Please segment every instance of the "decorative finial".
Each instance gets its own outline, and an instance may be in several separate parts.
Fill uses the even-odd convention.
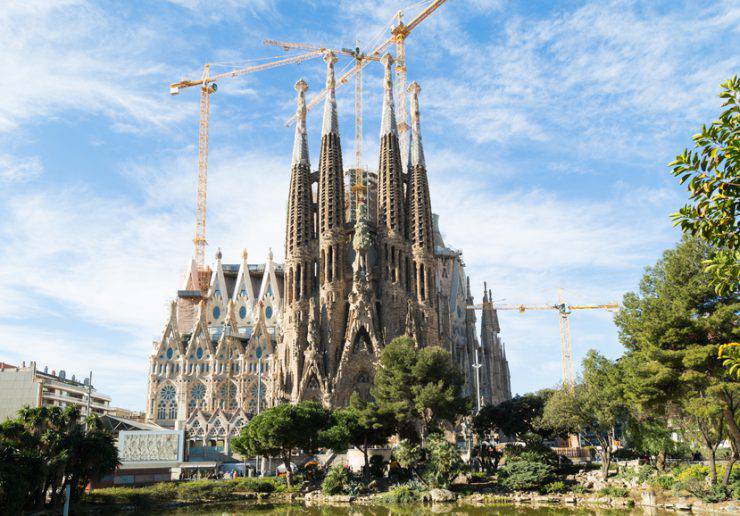
[[[222,253],[220,247],[219,247],[216,254],[216,259],[219,261],[221,261],[222,257]]]
[[[295,83],[295,88],[298,93],[296,116],[296,127],[294,141],[292,161],[292,165],[301,164],[310,166],[308,146],[308,140],[306,126],[306,113],[307,111],[305,99],[305,93],[308,89],[308,85],[302,78]]]
[[[487,298],[488,293],[487,282],[484,282],[484,292],[483,301],[486,302],[488,301],[488,296]]]
[[[418,95],[422,88],[414,81],[408,86],[408,91],[411,95],[411,99],[410,103],[412,127],[411,134],[411,141],[409,157],[409,161],[412,166],[425,166],[425,162],[421,136],[420,123],[420,113],[419,108]]]
[[[271,246],[268,250],[268,259],[271,263],[273,260],[273,252]]]
[[[333,133],[339,135],[337,108],[335,92],[335,80],[334,63],[338,60],[334,53],[330,51],[324,55],[324,60],[327,64],[326,79],[326,90],[327,92],[325,101],[323,122],[322,129],[322,136]]]
[[[248,258],[248,252],[246,248],[244,248],[242,252],[242,257],[245,262]]]
[[[392,134],[397,135],[397,128],[394,108],[393,91],[393,78],[392,65],[394,61],[392,56],[387,52],[381,59],[384,69],[384,94],[382,111],[381,128],[380,133],[381,137],[387,134]]]

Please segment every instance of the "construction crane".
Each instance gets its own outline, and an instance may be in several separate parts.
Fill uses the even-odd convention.
[[[210,107],[210,95],[217,91],[217,81],[226,78],[231,78],[261,71],[289,64],[299,63],[305,60],[323,56],[323,51],[314,51],[306,53],[288,57],[261,64],[229,71],[210,76],[211,64],[205,64],[202,76],[199,80],[184,80],[170,85],[170,95],[178,95],[182,89],[198,86],[200,87],[200,110],[198,156],[198,174],[196,224],[196,234],[193,241],[195,246],[195,259],[199,276],[198,278],[201,288],[208,285],[210,270],[205,267],[206,223],[207,177],[208,150]]]
[[[403,165],[405,167],[408,160],[408,140],[407,133],[409,126],[407,122],[408,111],[407,104],[407,74],[405,41],[411,31],[443,4],[446,0],[435,0],[412,20],[407,26],[402,23],[403,11],[398,11],[396,15],[397,23],[391,31],[393,41],[396,45],[396,59],[395,64],[397,84],[398,85],[396,93],[397,97],[398,115],[398,129]]]
[[[337,55],[345,55],[353,58],[354,62],[353,70],[355,78],[354,114],[355,118],[354,134],[355,166],[357,171],[363,170],[362,155],[362,143],[363,135],[362,128],[363,124],[362,120],[363,116],[362,94],[362,69],[365,61],[375,60],[379,60],[379,57],[368,56],[361,51],[357,42],[354,49],[343,48],[339,49],[304,43],[285,42],[267,39],[262,42],[267,45],[277,46],[286,50],[298,49],[318,51],[326,53],[331,52]]]
[[[396,70],[397,86],[396,90],[399,139],[402,153],[402,166],[406,166],[408,151],[408,138],[406,134],[408,129],[407,116],[406,88],[407,74],[405,40],[413,30],[443,4],[447,0],[434,0],[407,24],[402,23],[403,11],[398,11],[393,18],[397,24],[391,27],[391,36],[375,47],[372,51],[362,54],[358,50],[357,54],[363,56],[360,61],[356,61],[356,65],[340,77],[335,86],[337,88],[346,83],[354,75],[361,74],[364,67],[372,60],[377,60],[391,45],[396,44]],[[362,77],[356,84],[356,103],[355,120],[356,130],[355,137],[362,134],[362,128],[357,129],[358,124],[362,125],[361,113],[358,121],[357,97],[362,95]],[[322,48],[315,45],[306,45],[298,43],[288,43],[274,42],[285,48]],[[323,99],[327,93],[325,88],[307,104],[307,110],[311,109]],[[295,114],[286,121],[287,126],[291,125],[295,120]],[[356,145],[356,153],[359,148],[361,156],[361,144]]]
[[[602,310],[617,311],[620,306],[616,303],[573,305],[569,305],[564,302],[561,295],[559,294],[558,304],[528,305],[520,304],[516,305],[491,303],[491,307],[495,310],[508,310],[517,311],[521,313],[532,310],[554,310],[558,312],[559,318],[563,383],[572,388],[574,381],[569,315],[576,310]],[[467,305],[468,310],[482,310],[485,304]]]

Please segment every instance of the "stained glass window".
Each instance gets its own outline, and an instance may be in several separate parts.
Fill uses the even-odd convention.
[[[244,319],[246,316],[247,312],[246,307],[242,306],[239,311],[239,315],[241,319]]]

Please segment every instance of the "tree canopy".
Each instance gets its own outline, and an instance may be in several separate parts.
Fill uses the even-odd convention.
[[[54,508],[63,502],[63,494],[67,485],[71,488],[72,501],[78,500],[89,480],[94,480],[113,472],[118,464],[117,450],[112,437],[95,416],[88,417],[85,422],[81,421],[79,409],[71,406],[66,408],[54,407],[25,408],[20,411],[18,418],[0,423],[0,509],[4,513],[19,513],[24,510],[41,510],[47,502]]]
[[[474,419],[474,425],[478,434],[484,434],[490,431],[497,431],[511,438],[521,441],[529,442],[535,440],[540,440],[553,437],[552,430],[543,424],[542,419],[545,403],[553,391],[549,388],[533,393],[519,395],[496,405],[484,406]]]
[[[378,403],[361,399],[357,393],[352,393],[348,407],[336,409],[332,413],[332,421],[330,426],[323,434],[323,441],[336,450],[345,448],[349,445],[355,446],[364,454],[364,472],[366,476],[369,472],[369,460],[368,451],[371,446],[386,444],[394,429],[395,420],[392,414],[381,411]]]
[[[309,401],[296,404],[282,404],[268,409],[251,419],[242,431],[241,435],[233,442],[234,449],[245,456],[276,456],[281,458],[285,465],[288,484],[292,483],[292,473],[290,462],[292,451],[296,449],[315,450],[322,446],[324,436],[322,432],[330,426],[330,413],[318,403]]]
[[[721,344],[738,340],[738,312],[740,308],[736,292],[729,291],[719,295],[711,285],[710,276],[703,264],[713,253],[712,246],[698,238],[686,237],[676,248],[667,251],[654,267],[648,268],[640,284],[639,292],[625,294],[622,308],[615,318],[621,341],[627,350],[623,361],[625,395],[638,419],[648,416],[664,422],[682,420],[688,422],[688,414],[697,415],[696,407],[708,407],[716,403],[736,458],[740,444],[737,404],[740,400],[740,385],[725,369],[717,355]],[[701,425],[709,424],[706,419]]]
[[[611,453],[614,443],[615,428],[619,422],[626,419],[627,412],[624,400],[620,366],[591,349],[587,354],[582,365],[582,377],[572,387],[567,385],[555,391],[546,402],[543,417],[544,424],[558,432],[579,434],[599,447],[598,452],[600,456],[603,478],[607,477],[611,459]]]
[[[696,145],[693,150],[686,149],[670,164],[672,172],[689,191],[689,202],[672,216],[685,233],[701,237],[714,248],[704,263],[718,294],[737,291],[740,284],[740,224],[738,220],[738,208],[740,204],[740,77],[734,76],[721,85],[722,90],[719,96],[724,100],[720,117],[708,126],[702,126],[701,132],[692,137]]]
[[[398,432],[404,437],[417,439],[420,428],[422,437],[430,430],[438,429],[440,424],[446,421],[451,422],[469,409],[469,401],[462,396],[464,377],[448,351],[436,346],[418,349],[413,340],[407,337],[398,337],[386,345],[380,355],[380,362],[375,378],[375,383],[372,393],[381,411],[395,415],[395,425]]]

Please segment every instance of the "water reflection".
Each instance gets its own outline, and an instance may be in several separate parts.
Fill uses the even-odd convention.
[[[332,506],[276,505],[260,503],[248,503],[235,504],[228,504],[191,507],[145,514],[156,514],[160,516],[184,516],[188,515],[227,516],[253,515],[270,516],[401,516],[443,514],[457,516],[582,516],[667,516],[668,511],[638,508],[625,510],[611,509],[518,506],[510,505],[476,506],[443,505],[377,506],[354,505],[340,506]]]

